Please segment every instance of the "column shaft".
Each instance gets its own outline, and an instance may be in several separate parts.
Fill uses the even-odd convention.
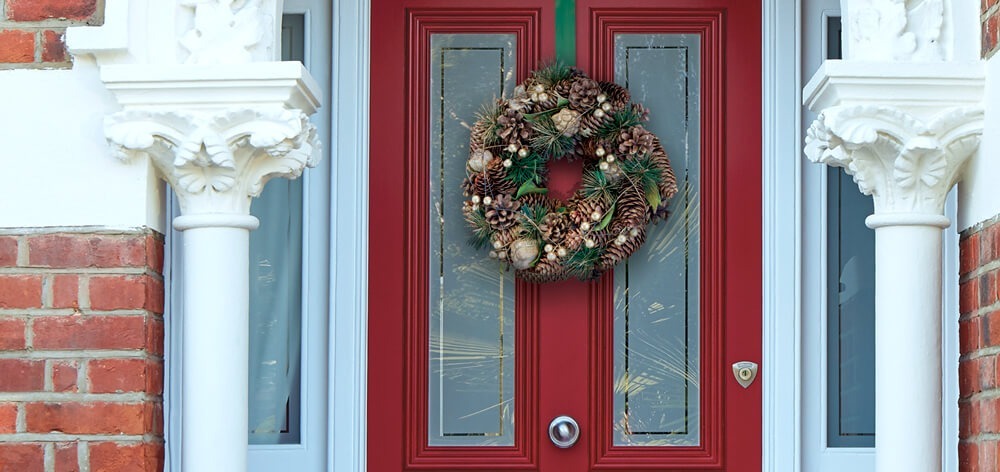
[[[185,230],[183,237],[184,283],[183,372],[182,464],[184,472],[241,472],[247,470],[248,432],[248,285],[249,229],[240,227],[196,227]]]
[[[941,257],[942,231],[939,226],[883,226],[876,229],[876,472],[941,472],[941,391]]]

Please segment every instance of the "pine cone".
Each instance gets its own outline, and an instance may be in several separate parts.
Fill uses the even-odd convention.
[[[570,220],[578,226],[585,222],[592,226],[598,223],[604,215],[605,211],[604,205],[601,201],[596,199],[575,198],[571,201],[571,205],[575,204],[574,208],[570,211]],[[596,220],[592,217],[596,214],[600,216]]]
[[[610,148],[602,142],[595,139],[584,139],[577,142],[570,157],[574,159],[578,158],[582,159],[586,162],[593,162],[601,159],[601,157],[597,156],[597,148],[599,147]]]
[[[520,147],[531,139],[532,132],[531,127],[526,124],[522,112],[507,108],[502,116],[497,118],[497,123],[499,127],[498,136],[507,144],[514,144]]]
[[[485,150],[487,138],[490,138],[490,127],[486,122],[486,120],[481,119],[476,122],[471,131],[470,136],[470,154],[476,152]]]
[[[612,109],[609,113],[624,109],[630,103],[631,99],[630,94],[627,89],[612,82],[600,82],[601,91],[607,96],[605,101],[611,105]]]
[[[512,243],[517,240],[519,231],[517,226],[513,226],[506,229],[494,232],[492,236],[492,241],[495,243],[499,243],[500,248],[493,247],[496,249],[500,249],[508,247]]]
[[[520,205],[509,195],[507,194],[496,195],[491,204],[485,213],[485,218],[492,228],[496,230],[503,230],[512,227],[517,221],[517,215],[516,211]]]
[[[539,227],[544,240],[555,245],[561,244],[565,239],[569,229],[568,221],[563,214],[555,213],[548,213]]]
[[[597,103],[596,97],[601,93],[601,89],[599,83],[591,79],[584,77],[575,79],[571,87],[568,99],[571,106],[577,110],[583,112],[590,111]]]
[[[677,193],[677,182],[668,157],[661,145],[658,138],[654,136],[651,151],[651,160],[656,167],[660,169],[661,178],[658,186],[661,198],[664,204]]]
[[[467,178],[463,180],[461,187],[463,191],[463,195],[467,197],[474,195],[482,195],[484,189],[483,182],[484,180],[481,174],[476,173],[468,176]]]
[[[558,260],[554,261],[550,261],[543,257],[531,268],[527,270],[521,270],[516,273],[518,277],[529,282],[536,283],[543,283],[565,279],[564,268]]]
[[[481,174],[483,178],[483,192],[478,194],[485,196],[490,196],[513,193],[517,186],[511,181],[506,178],[508,174],[502,163],[502,159],[494,158],[489,163],[485,171]]]
[[[572,136],[578,132],[580,121],[580,113],[569,108],[564,108],[551,117],[556,128],[565,136]]]
[[[528,206],[543,207],[550,211],[554,210],[556,206],[554,201],[543,194],[537,193],[523,195],[517,199],[521,206]]]
[[[644,156],[649,154],[653,151],[655,135],[641,126],[635,126],[627,130],[620,132],[618,150],[621,156]]]
[[[570,74],[565,78],[552,85],[551,90],[558,98],[569,99],[570,94],[573,83],[580,77],[585,77],[584,73],[578,69],[574,68],[570,68]]]
[[[631,231],[618,234],[607,247],[596,265],[598,269],[602,271],[611,269],[620,262],[626,259],[633,254],[642,245],[645,240],[646,235],[645,226],[635,227],[634,236]]]
[[[567,231],[563,240],[561,246],[571,253],[580,248],[584,240],[584,236],[579,229],[571,229]]]
[[[627,228],[645,226],[649,220],[651,212],[648,204],[643,193],[633,187],[627,187],[626,191],[621,195],[617,201],[615,208],[615,212],[611,226],[612,233],[617,234]]]
[[[602,109],[600,113],[596,113],[598,109],[582,114],[580,121],[580,129],[579,133],[581,136],[588,137],[593,136],[603,125],[611,120],[611,113],[606,113]]]

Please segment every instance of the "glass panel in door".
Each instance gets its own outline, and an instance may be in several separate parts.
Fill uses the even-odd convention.
[[[677,177],[679,191],[670,203],[670,218],[649,228],[646,242],[631,258],[615,269],[614,380],[614,444],[630,446],[698,446],[700,437],[699,338],[700,184],[700,36],[693,34],[618,34],[615,38],[614,81],[628,88],[634,101],[653,111],[646,125],[661,141]]]
[[[430,53],[430,205],[429,324],[428,441],[430,446],[510,446],[514,444],[514,314],[515,286],[513,273],[468,244],[468,232],[463,215],[461,182],[466,176],[465,163],[468,159],[471,120],[484,105],[514,89],[516,40],[513,34],[432,34]]]

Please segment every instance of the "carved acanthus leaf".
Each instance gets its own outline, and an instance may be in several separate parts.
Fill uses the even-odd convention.
[[[979,108],[955,108],[939,114],[927,125],[899,108],[884,106],[840,106],[826,109],[807,131],[805,153],[811,161],[844,168],[858,184],[861,191],[874,197],[876,212],[904,212],[941,214],[946,194],[954,184],[963,165],[977,148],[982,130],[983,110]]]
[[[185,113],[149,111],[126,111],[107,117],[105,125],[106,135],[117,156],[126,159],[139,154],[148,154],[163,177],[175,189],[185,214],[213,212],[248,212],[251,197],[259,195],[268,180],[275,177],[297,178],[306,166],[316,166],[320,148],[315,128],[301,110],[264,110],[236,109],[212,114],[195,112]]]
[[[189,52],[186,63],[191,64],[226,64],[247,63],[254,60],[253,50],[258,47],[269,48],[274,40],[270,29],[274,18],[264,10],[263,0],[181,0],[180,4],[193,10],[193,22],[180,39],[181,46]]]
[[[940,61],[945,59],[942,32],[944,21],[944,6],[942,0],[850,0],[848,33],[850,44],[850,59],[868,61]]]

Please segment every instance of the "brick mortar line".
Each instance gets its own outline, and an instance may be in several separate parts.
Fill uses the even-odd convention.
[[[69,359],[80,360],[119,359],[138,359],[160,361],[164,360],[163,356],[150,354],[146,351],[140,350],[92,350],[66,351],[43,351],[33,350],[11,351],[0,351],[0,359],[39,360],[65,360]]]
[[[159,235],[163,237],[162,233],[145,226],[141,227],[90,226],[60,226],[56,227],[28,227],[0,228],[0,235],[9,236],[35,236],[61,234],[76,235],[110,235],[133,236]]]
[[[980,433],[968,438],[961,438],[959,442],[962,444],[968,444],[979,443],[983,441],[995,441],[1000,440],[1000,433]]]
[[[971,395],[960,397],[959,403],[970,403],[977,400],[991,400],[995,399],[1000,398],[1000,388],[993,388],[974,393]]]
[[[23,265],[27,265],[30,263],[29,250],[29,245],[27,240],[27,236],[19,236],[17,239],[17,265],[21,266]]]
[[[57,268],[35,267],[6,267],[0,268],[0,275],[79,275],[83,276],[104,275],[143,275],[158,276],[162,278],[162,274],[151,269],[148,267],[94,268]]]
[[[35,37],[34,52],[34,62],[38,63],[42,63],[43,52],[42,41],[44,40],[43,35],[41,29],[35,29],[34,32]]]
[[[152,311],[139,309],[133,310],[110,310],[104,311],[81,307],[81,309],[67,308],[8,308],[0,309],[0,317],[9,316],[16,316],[23,317],[25,316],[38,318],[76,315],[85,317],[108,316],[149,316],[159,319],[163,319],[162,315]]]
[[[1000,310],[1000,298],[998,301],[988,305],[980,307],[973,311],[965,314],[960,314],[959,321],[966,321],[970,320],[974,318],[984,318],[989,314],[998,310]],[[997,275],[1000,277],[1000,274]]]
[[[997,258],[977,267],[970,272],[960,276],[959,282],[964,283],[968,281],[982,276],[989,272],[997,271],[1000,267],[1000,258]]]
[[[987,219],[979,222],[966,229],[966,230],[961,232],[960,239],[965,239],[972,236],[972,235],[980,232],[984,229],[992,226],[995,224],[1000,223],[1000,213]],[[1000,3],[994,7],[1000,8]]]
[[[55,442],[47,442],[43,447],[43,458],[44,470],[47,472],[51,471],[54,472],[55,464]]]
[[[163,437],[154,434],[132,435],[94,434],[95,435],[79,434],[69,434],[68,433],[30,433],[0,434],[0,443],[10,442],[13,443],[21,443],[80,442],[92,443],[99,442],[132,443],[163,443]]]
[[[960,363],[966,361],[977,359],[988,356],[995,356],[1000,354],[1000,346],[987,346],[973,351],[961,354],[959,361]]]
[[[15,393],[1,392],[0,397],[0,402],[45,403],[87,403],[98,402],[128,404],[158,403],[163,401],[161,396],[138,392],[120,393],[102,393],[48,392],[29,392]]]
[[[77,458],[79,470],[78,472],[91,472],[90,468],[89,445],[85,442],[81,441],[77,441],[77,452],[78,458]]]

